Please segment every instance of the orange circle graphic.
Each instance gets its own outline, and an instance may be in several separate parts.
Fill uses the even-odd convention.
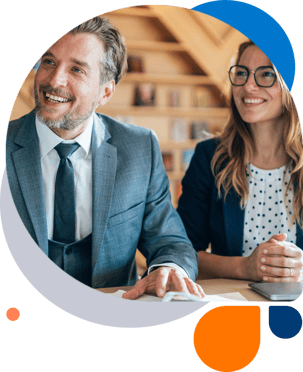
[[[204,315],[197,324],[194,335],[194,345],[197,353],[200,358],[206,365],[215,370],[223,372],[232,372],[243,368],[249,364],[255,357],[258,351],[260,343],[260,308],[257,306],[224,306],[213,309]]]
[[[6,314],[7,318],[11,321],[15,321],[19,318],[20,314],[19,310],[15,308],[12,308],[8,309]]]

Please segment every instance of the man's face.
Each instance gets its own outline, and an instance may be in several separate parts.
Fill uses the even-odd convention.
[[[74,35],[67,34],[57,41],[42,57],[41,62],[36,75],[34,88],[35,90],[36,112],[39,118],[51,128],[59,128],[68,130],[73,129],[85,124],[98,105],[106,103],[102,100],[106,90],[109,86],[108,83],[100,86],[100,58],[102,58],[103,50],[102,44],[96,36],[88,33],[82,33]]]

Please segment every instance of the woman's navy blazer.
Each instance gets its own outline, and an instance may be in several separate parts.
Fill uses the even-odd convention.
[[[217,138],[213,138],[208,140],[200,142],[197,146],[189,167],[182,181],[183,193],[180,198],[177,210],[181,217],[185,226],[189,239],[191,240],[196,251],[206,250],[211,242],[211,251],[215,254],[225,256],[242,256],[244,227],[244,209],[240,209],[240,198],[233,189],[228,193],[225,201],[218,197],[218,190],[215,184],[215,179],[211,170],[211,163],[215,150],[219,143]],[[296,245],[303,250],[303,232],[297,222],[297,236]]]

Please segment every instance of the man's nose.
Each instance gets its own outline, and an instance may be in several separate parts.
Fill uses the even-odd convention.
[[[59,66],[57,68],[53,70],[51,75],[50,78],[50,82],[49,80],[50,85],[54,88],[59,87],[65,87],[67,84],[68,79],[67,78],[67,74],[64,68]]]

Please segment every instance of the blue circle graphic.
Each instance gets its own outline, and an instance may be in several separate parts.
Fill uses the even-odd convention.
[[[192,9],[214,17],[230,25],[242,33],[255,43],[268,57],[274,64],[282,76],[290,91],[293,84],[295,72],[295,62],[294,53],[290,41],[282,27],[270,15],[258,8],[249,4],[237,1],[212,1],[195,7]]]
[[[297,335],[301,329],[302,325],[302,319],[300,314],[297,310],[292,307],[286,306],[269,306],[269,325],[271,330],[274,335],[280,338],[287,339],[291,338]]]

